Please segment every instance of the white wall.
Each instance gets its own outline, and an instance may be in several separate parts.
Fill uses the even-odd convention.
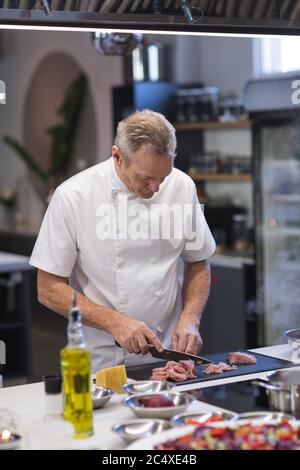
[[[182,83],[193,82],[197,83],[201,82],[206,86],[215,86],[219,88],[221,93],[229,93],[233,92],[242,95],[245,84],[253,75],[253,40],[249,38],[202,37],[177,36],[176,41],[176,48],[174,74],[178,82]],[[204,146],[207,151],[217,151],[224,154],[233,154],[248,157],[252,155],[251,130],[218,131],[214,130],[204,132]],[[218,183],[207,183],[206,188],[208,194],[211,199],[229,199],[235,204],[241,204],[247,208],[249,216],[249,225],[253,225],[252,188],[251,183]]]
[[[38,64],[49,54],[59,52],[70,54],[89,77],[92,95],[95,101],[98,136],[98,149],[95,162],[103,160],[109,156],[112,137],[111,87],[122,83],[122,59],[118,57],[105,57],[98,54],[91,45],[89,33],[69,32],[47,32],[2,31],[0,38],[1,49],[0,62],[0,79],[5,80],[7,84],[7,105],[0,105],[0,137],[6,134],[13,135],[22,142],[23,136],[24,105],[27,90]],[[218,86],[222,92],[235,91],[240,93],[246,81],[252,75],[252,43],[251,39],[178,36],[157,36],[149,35],[146,40],[163,42],[169,46],[168,53],[171,58],[171,78],[179,83],[198,82]],[[13,152],[0,141],[0,188],[13,186],[25,171],[24,166]],[[243,200],[251,200],[249,191],[243,185],[231,187],[220,185],[210,188],[211,193],[226,191],[236,195],[236,190],[249,192],[241,196]],[[250,154],[251,149],[247,148],[249,139],[244,139],[243,134],[236,133],[234,139],[237,152]],[[220,134],[207,135],[207,145],[210,150],[223,145]],[[32,213],[38,212],[34,195],[27,189],[23,199],[27,199],[28,207],[33,208]]]
[[[253,40],[249,38],[243,38],[196,36],[185,36],[180,35],[170,37],[161,35],[160,40],[167,44],[174,44],[176,50],[174,54],[173,75],[177,82],[182,83],[202,81],[207,86],[217,86],[222,93],[231,92],[241,94],[247,80],[253,77]]]
[[[249,38],[213,37],[202,37],[199,46],[199,51],[201,59],[200,66],[200,76],[206,84],[217,86],[223,92],[233,92],[241,94],[245,84],[248,79],[252,78],[253,72],[253,40]]]
[[[71,55],[88,76],[96,110],[98,150],[95,156],[95,163],[104,159],[109,155],[112,137],[111,94],[111,87],[122,83],[122,63],[120,57],[105,57],[98,54],[91,44],[89,33],[72,32],[2,31],[1,35],[0,78],[6,82],[7,88],[7,105],[0,105],[0,137],[6,134],[12,135],[22,142],[23,136],[23,119],[26,112],[24,105],[27,90],[35,70],[40,62],[48,55],[55,52],[63,52]],[[13,186],[26,169],[14,153],[7,146],[0,142],[0,188]],[[29,190],[27,197],[31,198],[34,205],[34,198]],[[39,209],[35,207],[32,212]]]
[[[202,67],[202,45],[203,37],[184,36],[180,35],[176,37],[176,53],[174,58],[174,62],[173,72],[177,82],[180,83],[186,83],[191,82],[198,83],[202,81],[203,79],[201,71]]]

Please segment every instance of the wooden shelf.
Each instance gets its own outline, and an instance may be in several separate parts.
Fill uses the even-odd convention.
[[[252,175],[250,174],[217,174],[191,173],[193,172],[187,174],[196,182],[203,181],[219,181],[238,182],[249,181],[249,183],[252,179]]]
[[[174,125],[177,130],[202,130],[221,129],[219,130],[226,129],[249,129],[251,126],[251,121],[248,119],[242,119],[235,121],[221,122],[217,121],[197,122],[191,123],[193,122],[183,123],[175,123]]]

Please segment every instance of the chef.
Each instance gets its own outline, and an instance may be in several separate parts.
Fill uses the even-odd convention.
[[[78,291],[77,299],[83,315],[85,342],[92,352],[92,371],[119,364],[132,365],[155,361],[148,351],[148,344],[153,344],[158,351],[165,347],[197,355],[203,344],[199,331],[201,316],[208,298],[210,287],[210,270],[208,259],[215,251],[215,242],[208,227],[198,200],[195,185],[190,177],[173,166],[176,149],[175,129],[162,114],[148,110],[132,113],[119,123],[110,158],[72,177],[59,186],[54,193],[45,216],[29,263],[38,269],[38,298],[42,304],[65,317],[70,309],[73,287]]]

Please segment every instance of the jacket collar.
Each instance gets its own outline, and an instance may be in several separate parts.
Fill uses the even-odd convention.
[[[127,187],[122,181],[119,176],[116,170],[114,160],[112,156],[109,160],[109,168],[112,184],[112,190],[116,190],[128,193],[130,193],[129,189]]]

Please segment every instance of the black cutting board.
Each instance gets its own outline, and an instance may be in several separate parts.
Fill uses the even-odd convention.
[[[176,382],[175,385],[190,384],[205,381],[215,380],[217,379],[237,376],[256,373],[295,366],[293,362],[281,359],[279,359],[256,353],[245,351],[257,357],[257,364],[251,364],[239,365],[236,369],[219,374],[205,375],[203,371],[205,366],[197,365],[197,377],[195,378],[180,382]],[[150,377],[154,368],[165,366],[166,361],[155,362],[134,366],[126,367],[127,375],[130,379],[137,380],[148,380]],[[223,353],[217,353],[204,355],[207,359],[213,362],[226,362],[227,352]]]

